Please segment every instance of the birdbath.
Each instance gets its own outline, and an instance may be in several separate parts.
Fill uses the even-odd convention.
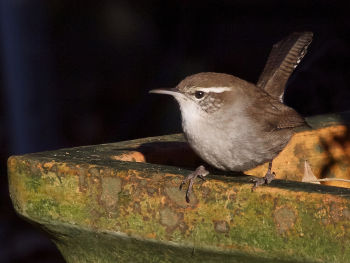
[[[9,188],[14,208],[20,216],[46,231],[68,262],[274,262],[350,262],[350,190],[346,181],[349,177],[350,144],[348,127],[349,113],[319,116],[307,119],[313,130],[298,131],[283,152],[275,159],[273,168],[278,178],[269,185],[259,187],[252,193],[251,175],[262,176],[266,170],[266,164],[241,174],[225,173],[213,170],[206,181],[197,181],[188,204],[185,200],[185,190],[180,191],[179,186],[184,177],[203,162],[190,149],[181,134],[147,138],[130,141],[56,150],[10,157],[8,161]],[[305,183],[305,178],[322,179],[321,184]]]

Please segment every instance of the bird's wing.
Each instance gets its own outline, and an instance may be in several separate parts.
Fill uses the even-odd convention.
[[[295,32],[274,45],[270,53],[266,64],[263,71],[258,80],[257,86],[265,90],[271,96],[278,99],[282,102],[286,84],[290,76],[305,55],[308,47],[312,41],[313,33],[311,32]]]
[[[260,127],[265,131],[274,131],[284,129],[291,129],[302,126],[307,126],[307,124],[303,118],[293,109],[284,104],[271,96],[262,90],[259,89],[260,92],[256,93],[255,97],[251,102],[251,107],[249,107],[248,114],[256,123],[260,123],[259,127]]]
[[[303,117],[302,117],[293,109],[283,104],[276,100],[270,100],[271,106],[272,107],[267,107],[265,110],[265,116],[267,117],[267,121],[269,125],[268,129],[274,130],[287,129],[292,129],[298,127],[307,125]]]

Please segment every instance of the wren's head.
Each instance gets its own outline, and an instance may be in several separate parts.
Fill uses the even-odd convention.
[[[180,106],[183,121],[194,121],[200,119],[205,119],[216,118],[219,113],[226,107],[233,104],[237,97],[243,98],[238,93],[242,90],[241,88],[247,82],[231,75],[220,73],[206,72],[192,75],[181,81],[175,88],[169,89],[161,89],[151,90],[150,93],[155,93],[172,95],[176,99]]]

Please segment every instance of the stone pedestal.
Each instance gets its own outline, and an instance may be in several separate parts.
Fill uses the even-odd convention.
[[[182,135],[171,135],[124,142],[72,148],[10,157],[8,161],[8,169],[11,199],[18,214],[46,231],[62,253],[67,262],[291,262],[350,262],[350,192],[345,182],[336,182],[338,187],[299,182],[304,174],[304,164],[306,159],[317,178],[332,177],[349,179],[350,140],[347,125],[347,114],[317,117],[308,120],[314,129],[297,133],[286,148],[275,160],[273,168],[279,178],[267,186],[262,186],[251,192],[251,176],[213,171],[205,182],[197,181],[189,204],[185,202],[185,190],[180,191],[178,187],[184,176],[194,170],[201,162],[185,143]],[[263,177],[266,166],[262,166],[245,173]]]

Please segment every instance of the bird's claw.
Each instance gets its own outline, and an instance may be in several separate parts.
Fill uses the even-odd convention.
[[[193,172],[186,177],[181,183],[179,187],[180,190],[182,190],[183,185],[188,181],[189,181],[189,185],[186,191],[186,202],[189,203],[190,201],[189,196],[192,191],[194,182],[197,177],[198,177],[204,181],[205,181],[205,175],[206,177],[209,173],[205,168],[203,165],[201,165]]]
[[[251,190],[253,191],[259,186],[265,184],[270,184],[273,179],[274,181],[275,176],[276,176],[275,172],[268,171],[264,177],[260,178],[256,178],[252,179],[252,181],[254,184]]]

